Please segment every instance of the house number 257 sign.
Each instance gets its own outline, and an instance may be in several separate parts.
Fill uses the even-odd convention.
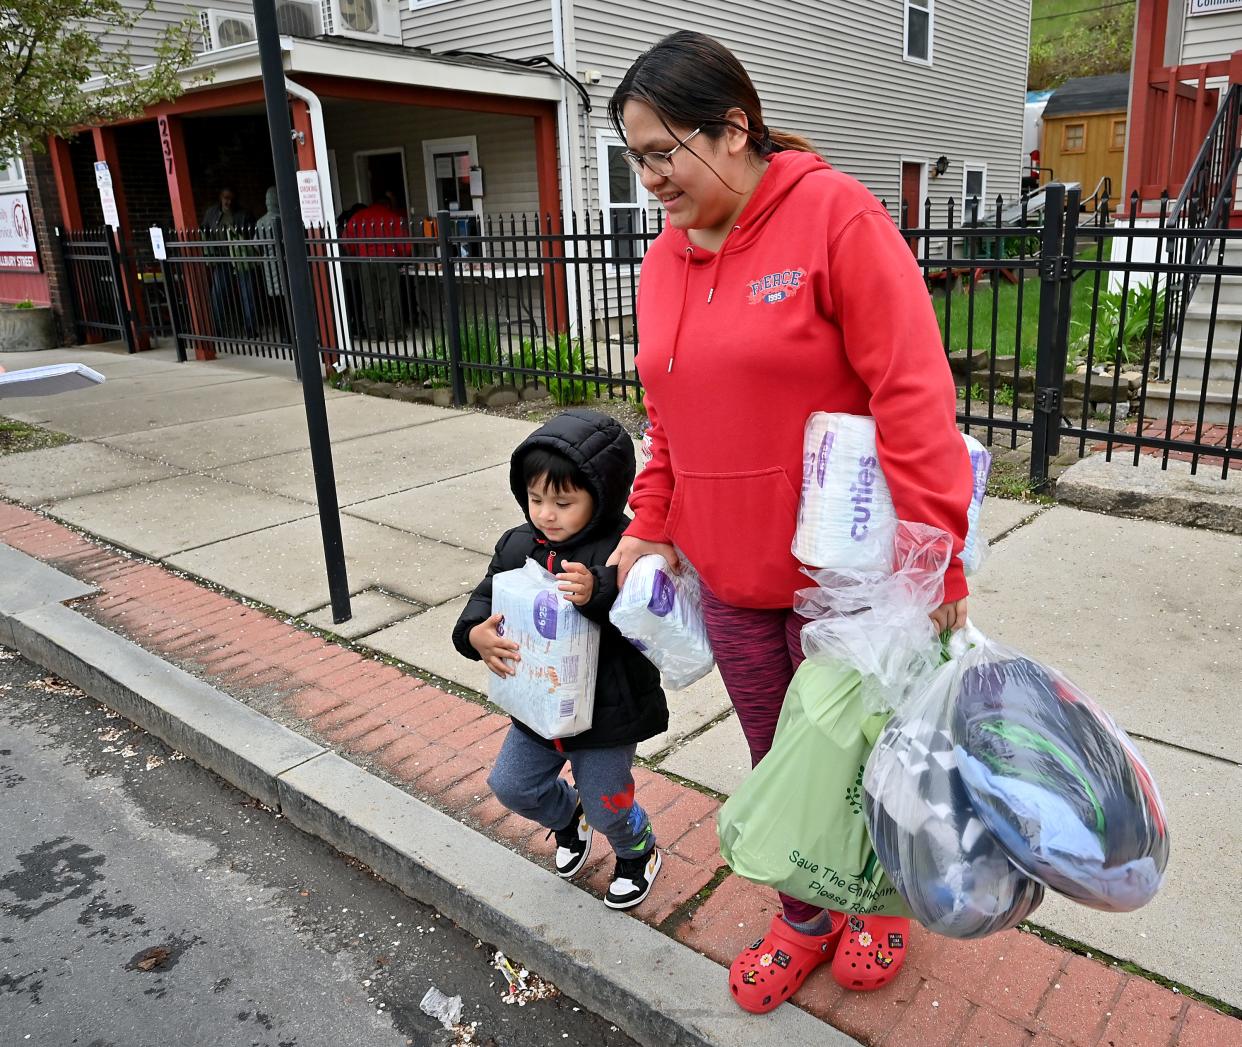
[[[1189,14],[1193,16],[1198,15],[1207,15],[1231,11],[1242,11],[1242,0],[1189,0]]]

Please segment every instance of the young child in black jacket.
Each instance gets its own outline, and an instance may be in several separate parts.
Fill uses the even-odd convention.
[[[492,576],[521,567],[529,557],[557,576],[561,592],[588,618],[602,627],[592,728],[576,736],[549,742],[515,719],[488,780],[495,795],[507,808],[548,828],[557,839],[556,872],[565,879],[575,876],[586,864],[596,827],[607,837],[616,855],[616,870],[604,903],[615,909],[630,909],[645,899],[662,864],[650,820],[636,800],[632,766],[637,744],[667,730],[668,712],[657,669],[608,621],[618,590],[616,569],[605,565],[630,521],[623,511],[636,472],[633,442],[615,419],[595,412],[574,409],[557,416],[525,440],[511,456],[510,483],[528,521],[501,536],[486,575],[462,612],[453,633],[454,646],[466,657],[483,661],[495,675],[513,675],[521,650],[498,631],[499,616],[492,613]],[[568,759],[576,788],[558,776]]]

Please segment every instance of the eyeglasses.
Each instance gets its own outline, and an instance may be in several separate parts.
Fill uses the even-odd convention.
[[[680,149],[685,146],[702,131],[704,127],[699,127],[669,151],[653,151],[640,154],[627,150],[622,153],[625,162],[635,173],[641,176],[645,167],[658,177],[667,177],[673,173],[673,156]]]

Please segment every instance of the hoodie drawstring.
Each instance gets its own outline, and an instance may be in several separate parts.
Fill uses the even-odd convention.
[[[681,292],[681,303],[671,348],[668,369],[668,373],[672,372],[684,317],[694,248],[689,244],[684,250],[683,280]]]
[[[693,245],[688,245],[684,251],[683,284],[681,294],[681,305],[670,354],[668,373],[672,372],[684,317],[694,250]],[[706,299],[706,305],[711,305],[714,297],[718,275],[724,252],[724,243],[715,254],[709,270],[709,288]],[[742,226],[736,224],[731,232],[738,232]]]

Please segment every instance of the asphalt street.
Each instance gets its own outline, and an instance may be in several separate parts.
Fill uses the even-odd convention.
[[[493,965],[496,951],[268,810],[74,689],[0,647],[0,1040],[4,1047],[166,1047],[173,1044],[218,1047],[444,1047],[448,1045],[624,1047],[634,1041],[536,978],[529,979],[526,1004],[503,1002],[509,982]],[[419,1010],[430,986],[463,1000],[462,1022],[449,1031]]]

